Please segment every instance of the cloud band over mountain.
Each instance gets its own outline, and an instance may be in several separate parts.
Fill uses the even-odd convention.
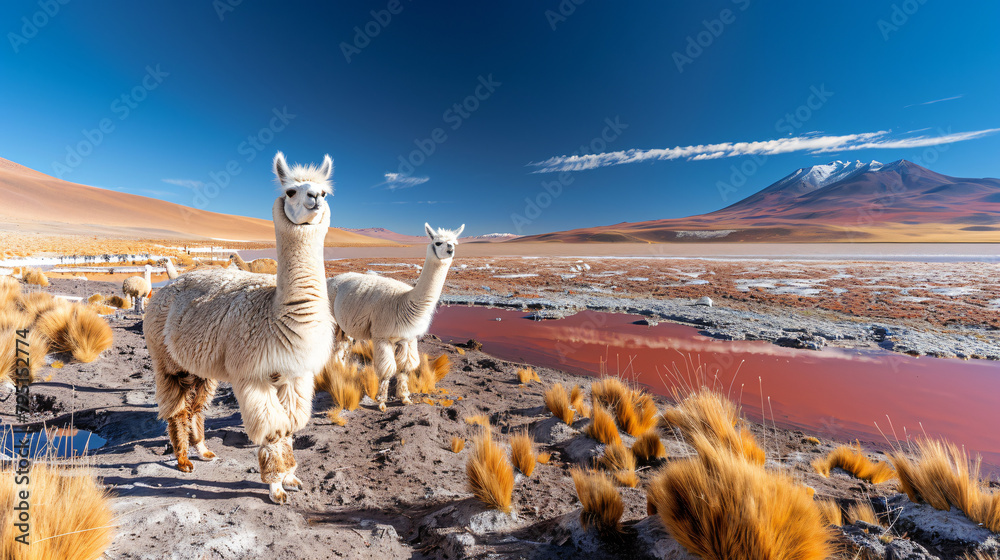
[[[543,173],[586,170],[646,161],[683,159],[693,161],[752,155],[771,155],[796,152],[823,153],[869,149],[890,149],[917,148],[952,143],[980,138],[1000,132],[1000,127],[984,130],[944,134],[933,136],[927,135],[905,138],[889,138],[890,131],[881,131],[835,136],[805,136],[753,142],[732,142],[646,150],[636,149],[604,153],[553,157],[539,162],[533,162],[528,165],[536,168],[532,173]]]

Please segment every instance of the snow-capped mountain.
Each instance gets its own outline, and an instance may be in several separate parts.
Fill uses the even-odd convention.
[[[885,164],[875,161],[837,161],[799,169],[767,187],[720,210],[692,217],[620,224],[526,237],[519,241],[618,241],[622,242],[691,241],[845,241],[1000,242],[1000,180],[991,178],[977,179],[952,177],[940,174],[904,159]],[[729,195],[740,194],[739,186],[729,185],[735,189]]]

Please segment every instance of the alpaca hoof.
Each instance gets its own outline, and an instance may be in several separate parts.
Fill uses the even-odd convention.
[[[282,486],[284,490],[288,491],[295,492],[301,491],[303,485],[301,481],[295,476],[291,474],[287,474],[284,478],[282,482]]]
[[[210,462],[217,460],[217,455],[213,452],[207,449],[203,451],[199,450],[198,453],[199,459],[203,461]]]
[[[413,404],[412,400],[408,397],[410,396],[405,396],[403,397],[402,397],[401,401],[404,405],[408,405]]]
[[[272,484],[269,492],[269,496],[272,502],[276,504],[282,505],[287,503],[288,499],[288,495],[281,487],[281,483],[277,484]]]
[[[177,468],[181,471],[188,473],[193,472],[194,468],[193,463],[189,459],[185,458],[178,458]]]
[[[386,406],[385,402],[379,402],[378,407],[380,411],[385,412],[386,410]]]

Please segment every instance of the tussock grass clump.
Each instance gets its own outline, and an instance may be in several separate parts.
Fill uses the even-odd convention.
[[[460,347],[454,347],[455,351],[460,355],[465,355],[465,349]]]
[[[80,362],[87,363],[94,361],[106,350],[111,347],[113,340],[112,330],[106,321],[93,310],[81,305],[77,305],[74,310],[72,318],[66,332],[66,340],[67,350],[72,353],[74,359]]]
[[[591,414],[591,407],[585,402],[585,395],[580,385],[574,385],[570,393],[570,405],[580,417],[589,418]]]
[[[666,450],[658,434],[655,430],[650,430],[639,436],[633,444],[631,450],[637,459],[643,461],[650,461],[654,459],[663,458],[667,456]]]
[[[7,343],[0,346],[0,383],[13,383],[15,374],[16,352],[15,344]],[[0,328],[0,340],[7,341],[15,340],[15,329],[10,327],[5,328]]]
[[[15,485],[13,470],[5,469],[0,473],[0,526],[5,528],[0,539],[0,558],[15,560],[41,560],[56,559],[93,560],[101,557],[113,540],[113,517],[107,492],[99,487],[91,473],[52,467],[42,463],[34,463],[27,489],[30,494],[31,525],[30,530],[30,547],[14,541],[18,531],[12,530],[16,512],[13,508],[19,501],[17,494],[22,489]]]
[[[873,525],[882,525],[872,506],[868,501],[860,501],[854,503],[849,506],[846,512],[846,519],[848,523],[852,524],[859,520]]]
[[[854,446],[838,446],[825,457],[818,458],[812,462],[813,469],[824,477],[828,477],[832,468],[838,467],[850,473],[857,478],[877,484],[893,479],[896,475],[891,465],[884,462],[873,463],[865,457],[859,443]]]
[[[101,315],[109,315],[115,313],[115,308],[104,304],[98,304],[89,306],[97,313]]]
[[[96,293],[95,293],[87,299],[88,303],[93,304],[98,303],[102,303],[105,299],[105,298],[102,294]]]
[[[627,397],[618,401],[614,407],[615,414],[619,424],[624,431],[635,438],[655,427],[657,422],[657,410],[651,396],[643,391],[636,390],[630,392]]]
[[[328,418],[331,422],[340,426],[346,426],[347,420],[341,416],[342,408],[340,407],[334,407],[327,411],[326,414]]]
[[[684,439],[700,452],[697,442],[710,447],[721,446],[741,455],[755,464],[763,465],[766,459],[765,452],[760,448],[752,434],[746,429],[735,429],[739,419],[737,406],[717,392],[705,387],[689,396],[675,406],[663,411],[662,416],[667,424],[679,428]],[[704,438],[696,438],[699,434]]]
[[[451,450],[456,454],[463,450],[465,446],[465,440],[462,438],[456,436],[451,438]]]
[[[0,309],[4,309],[9,307],[17,300],[20,295],[21,291],[20,283],[15,279],[9,276],[0,276]]]
[[[650,502],[648,509],[658,512],[666,528],[689,551],[704,558],[757,558],[799,560],[819,560],[829,558],[834,551],[831,532],[824,518],[804,487],[797,484],[787,475],[767,471],[725,448],[713,447],[707,441],[697,447],[700,456],[668,463],[653,480],[648,496]],[[696,434],[694,439],[707,439],[704,435]]]
[[[835,501],[827,499],[815,501],[816,506],[819,510],[822,517],[828,525],[838,526],[838,527],[843,525],[843,513],[841,508]]]
[[[532,437],[525,431],[521,431],[513,436],[510,440],[511,452],[511,464],[526,476],[530,477],[535,467],[537,455],[535,449],[535,443]]]
[[[17,301],[18,305],[30,319],[34,321],[40,316],[50,310],[59,305],[66,305],[69,303],[65,300],[55,298],[46,292],[37,292],[29,294],[25,294]]]
[[[490,423],[489,416],[482,414],[473,416],[465,417],[464,420],[467,424],[472,425],[479,425],[486,428],[490,428]]]
[[[926,502],[936,509],[947,511],[953,505],[963,512],[971,521],[981,524],[992,532],[1000,532],[1000,492],[989,492],[980,478],[981,456],[970,462],[968,454],[953,443],[930,439],[917,440],[917,455],[915,459],[900,451],[891,454],[890,459],[896,470],[899,480],[899,488],[915,503]]]
[[[362,340],[360,341],[355,341],[349,349],[349,352],[354,355],[369,363],[372,361],[374,352],[374,345],[372,340]]]
[[[410,390],[414,392],[428,394],[433,393],[436,389],[436,383],[441,380],[449,373],[451,365],[450,359],[447,354],[442,354],[431,362],[427,354],[421,354],[420,364],[416,369],[408,374],[408,382]]]
[[[105,300],[105,303],[110,306],[120,309],[127,309],[131,308],[131,302],[117,295],[113,295]]]
[[[373,366],[369,365],[366,365],[361,368],[357,378],[361,389],[370,399],[375,400],[377,395],[378,387],[378,378]]]
[[[589,473],[575,466],[571,471],[578,498],[583,506],[580,521],[584,528],[594,526],[599,533],[606,535],[618,533],[620,529],[620,522],[624,509],[621,497],[611,479],[604,473]]]
[[[805,441],[813,445],[818,445],[821,443],[819,439],[815,437],[811,436],[809,436],[804,438]]]
[[[619,442],[606,445],[604,454],[600,459],[600,464],[609,471],[620,484],[630,487],[636,487],[638,484],[638,478],[636,472],[636,459],[630,450],[623,443]]]
[[[538,463],[543,464],[548,464],[551,459],[551,453],[547,452],[542,452],[537,455],[536,459]]]
[[[12,305],[5,308],[0,308],[0,329],[4,329],[8,328],[15,329],[20,329],[25,328],[31,325],[31,319],[17,306]]]
[[[515,372],[521,385],[526,385],[533,381],[539,382],[541,381],[537,373],[531,366],[524,368],[520,368]]]
[[[23,278],[26,283],[36,285],[43,287],[47,287],[49,283],[47,276],[38,268],[25,268],[22,275]]]
[[[612,411],[618,402],[627,399],[630,395],[631,390],[617,377],[606,377],[598,381],[591,384],[591,396],[595,404],[601,404]]]
[[[558,418],[568,425],[571,425],[574,417],[574,412],[570,406],[569,398],[564,388],[561,384],[557,383],[546,391],[544,397],[547,408]]]
[[[336,408],[341,408],[350,411],[354,410],[359,406],[362,392],[357,365],[353,364],[347,366],[338,360],[332,359],[314,379],[314,386],[316,391],[324,391],[330,394]]]
[[[509,514],[511,510],[511,502],[514,483],[514,477],[513,470],[502,449],[493,441],[491,431],[484,430],[473,439],[473,449],[466,467],[469,488],[479,500],[489,507]]]
[[[67,304],[54,307],[50,309],[36,319],[33,328],[38,330],[47,337],[54,351],[70,351],[68,336],[69,327],[73,320],[74,312],[73,306]]]
[[[621,438],[612,416],[602,405],[595,405],[591,422],[586,429],[586,434],[593,439],[605,444],[621,443]]]

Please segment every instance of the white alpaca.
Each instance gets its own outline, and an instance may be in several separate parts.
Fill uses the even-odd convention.
[[[145,307],[145,300],[152,290],[151,277],[152,268],[148,263],[145,267],[143,276],[135,276],[126,278],[123,282],[122,289],[123,293],[130,301],[134,303],[136,311],[142,312]]]
[[[170,258],[164,258],[157,261],[165,267],[167,276],[169,280],[173,280],[177,279],[179,275]]]
[[[424,266],[416,285],[412,286],[393,279],[369,274],[345,273],[328,280],[327,284],[336,324],[335,359],[344,359],[350,343],[348,337],[355,339],[371,339],[374,344],[373,364],[380,379],[378,397],[379,409],[385,411],[389,382],[393,376],[397,376],[397,394],[404,404],[410,404],[407,375],[420,364],[416,340],[428,330],[458,243],[457,238],[464,229],[464,224],[456,231],[441,229],[435,230],[425,223],[425,231],[432,241],[428,246]]]
[[[232,269],[210,268],[188,272],[153,296],[144,323],[144,331],[154,370],[160,419],[166,419],[179,470],[190,473],[194,468],[187,455],[189,444],[194,446],[200,458],[208,461],[216,456],[205,446],[202,407],[210,399],[219,381],[231,382],[249,438],[257,445],[261,479],[270,486],[270,498],[277,503],[287,502],[286,490],[300,490],[302,482],[294,475],[296,465],[292,450],[292,434],[303,427],[311,415],[314,376],[330,359],[334,328],[325,283],[323,249],[331,214],[325,198],[331,191],[332,162],[328,155],[321,166],[289,166],[279,151],[274,160],[274,171],[285,195],[275,200],[272,210],[277,246],[277,275],[258,274]]]

